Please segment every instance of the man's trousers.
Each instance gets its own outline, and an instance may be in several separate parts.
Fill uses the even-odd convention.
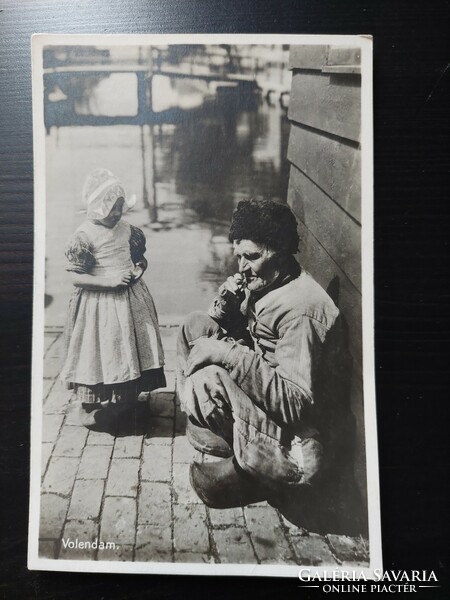
[[[196,312],[190,314],[180,328],[177,346],[177,386],[182,408],[195,423],[210,430],[224,439],[232,446],[235,457],[240,467],[270,488],[308,486],[320,478],[323,460],[322,442],[315,438],[299,439],[288,434],[288,427],[276,423],[242,391],[226,369],[217,365],[206,366],[186,378],[184,372],[190,349],[195,341],[203,337],[209,337],[234,342],[214,320],[204,313]]]

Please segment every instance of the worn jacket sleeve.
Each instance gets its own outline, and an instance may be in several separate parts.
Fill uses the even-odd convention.
[[[236,339],[247,336],[246,330],[248,321],[242,310],[242,300],[230,293],[224,296],[218,294],[213,300],[208,310],[208,315],[216,321],[228,334]]]
[[[320,323],[304,315],[300,315],[283,322],[279,328],[279,339],[276,345],[274,356],[276,367],[271,366],[260,354],[250,349],[236,344],[232,346],[225,360],[227,369],[240,388],[259,406],[279,422],[290,425],[298,424],[314,400],[313,393],[313,383],[316,367],[325,335],[325,329]]]

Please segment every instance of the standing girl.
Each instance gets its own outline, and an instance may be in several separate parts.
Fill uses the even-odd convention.
[[[121,220],[122,214],[134,204],[126,198],[125,191],[119,180],[107,169],[97,169],[88,177],[83,190],[83,200],[87,207],[87,219],[76,231],[66,247],[67,270],[71,272],[75,289],[70,300],[65,333],[67,354],[61,377],[75,389],[79,402],[81,423],[87,427],[103,429],[111,427],[110,418],[113,413],[116,419],[122,406],[132,406],[141,391],[150,391],[166,385],[163,367],[164,359],[156,311],[150,292],[141,277],[147,266],[144,256],[146,239],[141,230]]]

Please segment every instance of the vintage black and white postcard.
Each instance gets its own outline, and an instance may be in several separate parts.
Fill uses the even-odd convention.
[[[35,256],[29,569],[70,571],[313,577],[355,571],[368,577],[382,568],[374,375],[373,314],[372,39],[368,36],[226,35],[41,35],[32,38],[35,205]]]

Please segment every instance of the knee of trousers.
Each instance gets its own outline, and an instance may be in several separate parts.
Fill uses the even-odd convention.
[[[217,365],[209,365],[192,374],[190,377],[194,390],[200,386],[211,390],[216,387],[221,385],[231,379],[228,371],[224,368]]]
[[[211,336],[218,332],[220,329],[219,325],[207,314],[201,311],[195,311],[188,314],[184,320],[179,333],[180,338],[190,341],[193,341],[198,338],[206,336]]]
[[[211,365],[197,371],[188,378],[187,392],[184,396],[184,411],[196,418],[201,422],[209,417],[209,415],[216,412],[217,410],[222,411],[225,405],[229,406],[227,378],[229,378],[228,372],[224,369],[215,365]]]

